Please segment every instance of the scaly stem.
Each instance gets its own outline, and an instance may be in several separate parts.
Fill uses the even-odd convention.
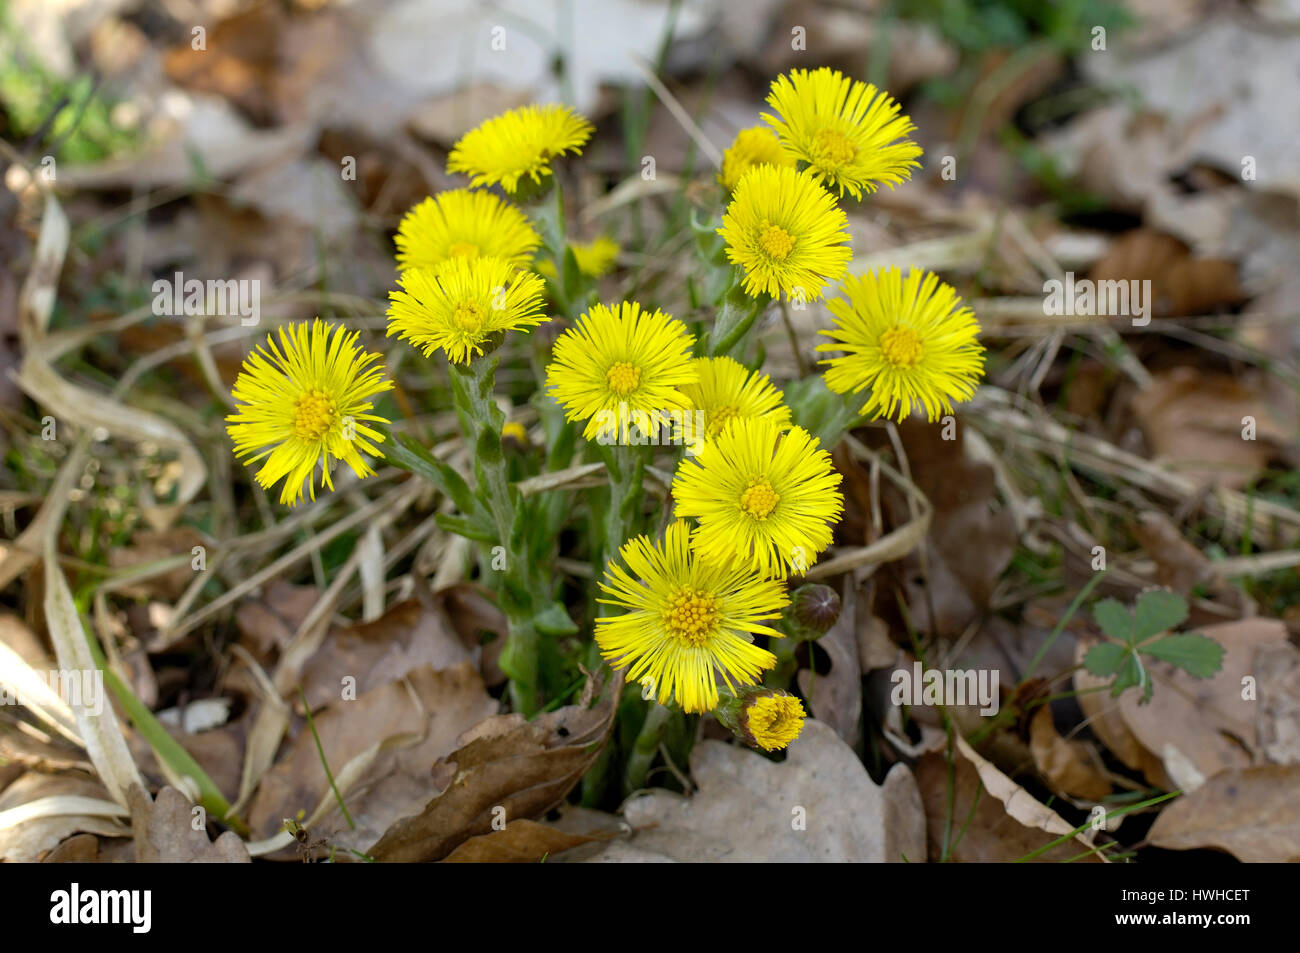
[[[601,448],[610,482],[609,503],[604,515],[602,563],[614,558],[620,548],[639,528],[643,495],[644,457],[635,447],[614,445]]]
[[[499,357],[486,353],[465,365],[451,364],[452,395],[464,439],[473,456],[478,492],[490,512],[500,546],[493,549],[490,565],[503,571],[500,603],[509,625],[508,639],[499,663],[511,680],[511,694],[517,710],[530,717],[537,712],[539,634],[534,624],[536,587],[522,542],[527,521],[522,512],[524,501],[511,483],[500,439],[504,416],[493,397],[494,379]]]
[[[652,702],[627,762],[624,780],[624,793],[629,794],[644,787],[648,773],[673,713],[670,708]]]
[[[712,357],[731,356],[740,351],[746,337],[770,299],[764,294],[754,298],[745,293],[741,284],[737,282],[727,293],[717,314],[709,337],[707,351]]]

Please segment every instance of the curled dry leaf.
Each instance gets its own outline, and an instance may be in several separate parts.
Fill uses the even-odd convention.
[[[923,809],[917,786],[906,765],[895,765],[882,787],[872,781],[856,754],[826,725],[810,718],[780,764],[744,747],[710,739],[699,743],[691,754],[691,774],[699,789],[689,798],[661,790],[632,798],[624,805],[624,815],[636,832],[629,843],[612,844],[589,859],[594,862],[628,859],[623,855],[631,848],[639,859],[667,859],[679,862],[919,862],[925,853]]]
[[[142,781],[125,741],[112,704],[101,695],[93,705],[87,691],[72,708],[79,734],[99,777],[117,804],[127,806],[127,790]],[[56,650],[60,670],[79,674],[86,678],[99,672],[91,653],[75,603],[57,559],[52,540],[47,543],[44,561],[46,591],[44,607],[51,640]],[[106,692],[102,679],[97,682],[98,692]]]
[[[1027,826],[1008,814],[1003,803],[990,797],[982,787],[979,773],[968,759],[956,756],[952,769],[952,788],[949,792],[949,763],[942,753],[926,754],[916,765],[916,777],[925,808],[928,837],[928,858],[932,863],[944,859],[958,863],[1014,862],[1058,838],[1035,826]],[[1099,862],[1097,857],[1072,840],[1050,848],[1033,859],[1037,862]],[[945,831],[949,838],[945,849]]]
[[[1072,834],[1074,827],[1004,774],[994,765],[978,754],[961,735],[957,733],[955,740],[958,751],[975,769],[987,793],[1002,803],[1007,814],[1024,826],[1040,830],[1056,836]],[[1073,838],[1085,848],[1091,847],[1090,838],[1081,833]]]
[[[1098,801],[1111,793],[1112,785],[1090,755],[1087,746],[1079,742],[1062,738],[1056,730],[1049,705],[1041,705],[1030,722],[1030,748],[1036,764],[1053,791],[1061,794]]]
[[[181,792],[171,787],[162,787],[155,801],[142,786],[135,785],[129,793],[136,863],[251,863],[251,858],[241,839],[234,832],[224,831],[214,842],[209,839],[205,824],[196,822],[195,808]]]
[[[542,715],[530,723],[519,714],[501,715],[485,720],[458,740],[459,747],[433,765],[433,783],[440,791],[418,814],[396,821],[366,853],[378,861],[421,862],[440,860],[471,837],[491,833],[493,819],[513,820],[538,817],[559,803],[594,762],[612,724],[617,694],[614,678],[602,686],[590,679],[580,703]]]
[[[508,823],[503,829],[469,838],[443,859],[442,863],[474,863],[487,862],[536,863],[567,850],[594,842],[595,838],[567,832],[521,817]]]
[[[1178,799],[1161,811],[1149,834],[1150,842],[1156,846],[1176,850],[1211,847],[1227,851],[1242,862],[1300,862],[1300,765],[1257,765],[1226,771],[1211,777],[1197,790]]]
[[[130,830],[119,820],[127,816],[127,810],[109,799],[103,786],[81,771],[66,771],[55,775],[28,771],[8,785],[0,795],[0,860],[12,862],[32,862],[67,838],[80,832],[119,837],[127,836]]]

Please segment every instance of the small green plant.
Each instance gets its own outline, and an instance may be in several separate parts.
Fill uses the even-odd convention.
[[[1114,675],[1110,694],[1116,698],[1129,687],[1143,688],[1142,705],[1150,701],[1154,685],[1142,661],[1143,656],[1171,663],[1198,678],[1209,678],[1221,669],[1225,649],[1211,638],[1198,633],[1168,633],[1187,619],[1188,607],[1184,597],[1167,590],[1151,590],[1140,595],[1132,611],[1115,599],[1102,600],[1093,606],[1094,619],[1110,641],[1091,647],[1084,659],[1084,666],[1091,674],[1103,678]]]

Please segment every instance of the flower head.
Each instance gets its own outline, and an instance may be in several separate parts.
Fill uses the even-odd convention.
[[[411,268],[398,275],[401,291],[390,291],[388,336],[396,334],[420,349],[427,358],[440,347],[452,362],[464,364],[490,347],[490,339],[508,330],[530,328],[549,320],[543,309],[544,279],[499,258],[452,258],[433,269]]]
[[[662,312],[645,310],[636,302],[626,302],[608,307],[596,303],[555,341],[552,362],[546,367],[549,390],[565,410],[567,420],[586,420],[585,439],[613,437],[615,422],[623,433],[629,421],[638,421],[643,434],[657,433],[663,418],[675,411],[687,411],[691,405],[681,388],[693,383],[698,373],[690,358],[694,338],[682,323]]]
[[[279,328],[279,341],[269,334],[265,345],[248,356],[231,390],[238,410],[226,418],[228,432],[234,444],[236,456],[248,466],[265,459],[254,479],[266,489],[285,477],[279,502],[294,506],[302,496],[304,481],[314,501],[316,462],[322,463],[323,485],[332,490],[331,459],[343,460],[361,478],[374,472],[360,454],[383,457],[377,446],[385,437],[362,422],[389,422],[369,412],[373,406],[368,398],[392,388],[392,382],[384,379],[378,354],[366,351],[355,343],[359,334],[316,320]]]
[[[593,126],[569,107],[556,105],[526,105],[490,118],[464,135],[454,146],[448,158],[447,173],[463,172],[470,175],[473,186],[500,184],[507,193],[514,194],[522,177],[527,176],[537,184],[550,172],[550,160],[569,151],[577,155],[593,133]]]
[[[896,267],[873,273],[844,279],[841,290],[844,296],[826,302],[835,320],[834,329],[822,332],[838,343],[818,345],[817,351],[847,352],[842,356],[821,362],[830,365],[825,375],[827,386],[835,392],[856,394],[869,386],[871,393],[861,410],[864,414],[905,417],[920,403],[931,422],[952,411],[952,401],[971,399],[983,370],[984,350],[977,340],[979,326],[970,308],[964,307],[954,289],[933,275],[914,268],[905,279]]]
[[[831,465],[830,456],[808,432],[797,426],[784,434],[772,420],[743,418],[726,427],[717,438],[705,443],[696,457],[682,459],[672,486],[676,517],[695,517],[698,523],[692,543],[703,558],[728,564],[741,564],[768,575],[805,571],[833,540],[830,524],[839,520],[844,500],[837,488],[841,478]]]
[[[823,285],[842,276],[850,258],[846,215],[809,172],[798,172],[788,167],[758,166],[747,172],[737,185],[718,232],[726,241],[728,259],[745,270],[744,291],[752,297],[762,293],[813,300],[820,299]]]
[[[921,148],[906,137],[916,128],[893,98],[872,85],[849,79],[838,71],[824,67],[812,71],[797,69],[774,80],[766,102],[780,115],[763,114],[763,118],[776,130],[788,154],[807,163],[811,172],[829,188],[850,192],[856,198],[875,191],[882,184],[897,185],[910,177],[912,168],[920,168]]]
[[[783,393],[773,386],[768,376],[758,371],[752,371],[733,359],[725,357],[699,358],[693,362],[699,373],[699,381],[682,388],[695,410],[703,413],[704,438],[712,439],[734,420],[741,418],[761,418],[770,420],[785,430],[790,424],[790,410],[782,403]]]
[[[770,751],[784,749],[800,735],[805,717],[804,709],[799,699],[782,690],[757,687],[741,688],[734,696],[724,698],[713,714],[717,720],[750,746]]]
[[[395,239],[398,263],[401,268],[434,267],[451,258],[497,257],[519,267],[526,267],[541,240],[523,212],[490,192],[455,189],[422,200],[404,216]]]
[[[688,524],[677,522],[670,525],[659,545],[643,536],[629,540],[620,553],[627,570],[611,560],[600,585],[602,604],[625,607],[625,614],[596,619],[595,638],[603,656],[616,667],[628,666],[626,681],[648,681],[660,705],[675,699],[687,713],[706,713],[718,704],[717,675],[729,687],[756,684],[762,672],[775,666],[775,655],[752,644],[752,635],[780,636],[763,621],[777,618],[787,601],[782,585],[741,568],[729,567],[701,557],[692,545]]]
[[[571,242],[569,246],[572,250],[579,270],[583,274],[592,278],[602,278],[614,265],[621,250],[620,245],[609,237],[601,235],[589,243]],[[556,278],[555,265],[549,260],[543,260],[537,264],[537,272],[551,278]]]
[[[732,145],[724,151],[721,169],[718,180],[727,191],[732,191],[746,172],[758,165],[769,165],[795,168],[796,160],[784,150],[778,137],[766,127],[759,126],[738,131]]]

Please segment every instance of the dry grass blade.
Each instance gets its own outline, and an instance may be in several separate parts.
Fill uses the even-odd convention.
[[[79,731],[99,778],[117,803],[128,807],[128,793],[132,784],[143,784],[127,746],[112,706],[105,701],[97,714],[84,703],[73,708]],[[44,605],[50,636],[55,648],[60,668],[86,679],[98,672],[74,601],[56,557],[52,539],[47,544],[44,567],[47,588]]]

